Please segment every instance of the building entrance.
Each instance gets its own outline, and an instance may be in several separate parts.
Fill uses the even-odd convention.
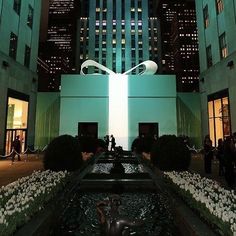
[[[98,123],[96,122],[79,122],[78,125],[78,137],[84,136],[89,137],[98,138]]]
[[[139,123],[139,137],[156,137],[154,136],[158,137],[158,123]]]
[[[7,155],[11,152],[12,148],[12,143],[13,141],[16,137],[18,135],[22,145],[21,150],[22,152],[25,151],[26,145],[27,136],[28,106],[28,101],[23,100],[9,96],[8,98],[7,111],[7,120],[5,136],[5,155]]]

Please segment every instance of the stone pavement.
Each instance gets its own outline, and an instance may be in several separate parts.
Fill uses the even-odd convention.
[[[11,161],[10,159],[4,160],[0,160],[0,186],[3,186],[8,184],[16,180],[21,177],[29,175],[35,170],[43,170],[42,156],[39,156],[34,154],[30,154],[29,156],[25,155],[21,157],[22,161],[15,161],[13,165],[11,165]],[[216,160],[212,162],[212,174],[210,175],[205,175],[204,170],[203,156],[200,154],[196,154],[192,156],[192,162],[191,160],[190,170],[191,170],[209,178],[215,179],[216,181],[220,182],[223,186],[227,187],[224,177],[218,175],[218,163]]]
[[[21,157],[21,161],[17,161],[17,157],[16,160],[12,165],[11,159],[1,160],[0,161],[0,186],[4,186],[16,180],[21,177],[29,175],[35,170],[41,170],[43,169],[42,156],[31,154],[27,155],[22,155]]]
[[[205,174],[204,168],[204,164],[203,155],[200,153],[196,154],[193,154],[192,157],[190,167],[189,169],[194,172],[198,173],[202,176],[213,179],[220,183],[223,187],[228,188],[226,183],[225,178],[224,176],[219,176],[219,165],[218,160],[214,159],[212,162],[212,173],[210,174]]]

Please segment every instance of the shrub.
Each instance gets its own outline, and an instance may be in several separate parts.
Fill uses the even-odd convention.
[[[180,171],[187,170],[190,164],[191,159],[191,155],[189,150],[186,146],[181,138],[177,137],[174,135],[162,135],[153,146],[153,148],[151,154],[151,162],[161,170],[166,171]]]
[[[146,136],[148,137],[139,137],[134,140],[131,147],[131,150],[139,154],[141,154],[143,152],[149,153],[152,149],[152,147],[155,142],[154,138],[150,136]]]
[[[73,171],[79,169],[82,163],[82,156],[80,147],[77,139],[69,135],[62,135],[52,140],[48,146],[45,152],[44,157],[44,167],[45,169],[49,169],[55,171],[59,171],[64,170]]]
[[[81,152],[94,153],[96,153],[97,147],[98,143],[97,145],[97,139],[92,137],[86,136],[80,136],[78,140],[81,148]]]

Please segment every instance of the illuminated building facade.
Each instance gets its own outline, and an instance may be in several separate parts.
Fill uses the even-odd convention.
[[[96,130],[93,136],[101,138],[108,134],[114,134],[117,138],[117,145],[123,145],[122,140],[128,139],[123,148],[130,148],[132,141],[143,132],[141,126],[150,131],[149,127],[157,127],[155,131],[157,135],[170,134],[185,134],[195,140],[195,145],[199,144],[200,130],[199,107],[199,97],[197,93],[191,94],[176,94],[176,78],[174,74],[140,76],[139,73],[143,71],[142,66],[134,70],[128,75],[119,75],[146,60],[154,60],[160,66],[161,57],[160,36],[160,22],[155,13],[155,1],[137,0],[115,0],[111,1],[101,0],[91,0],[89,1],[81,1],[81,5],[77,28],[76,67],[77,75],[62,74],[61,90],[55,98],[50,97],[50,103],[45,104],[45,96],[52,96],[52,94],[39,94],[38,100],[40,104],[41,110],[38,118],[38,137],[37,145],[43,147],[48,143],[55,133],[52,129],[44,131],[40,128],[46,124],[48,128],[59,126],[57,135],[66,133],[74,136],[81,134],[80,127],[85,126]],[[105,66],[116,73],[109,75],[99,68],[90,65],[85,72],[89,75],[78,75],[82,64],[87,59],[93,60]],[[114,106],[110,104],[114,97],[125,109],[113,115]],[[117,128],[116,124],[121,124],[124,118],[125,128]],[[56,103],[61,108],[56,112],[55,107]],[[121,93],[126,93],[122,98]],[[116,126],[116,132],[112,130]],[[126,131],[125,135],[120,132]],[[191,114],[189,111],[191,106]]]
[[[106,66],[117,73],[121,73],[142,62],[151,59],[158,63],[158,48],[157,44],[158,30],[158,21],[156,17],[149,18],[149,2],[140,0],[131,0],[127,1],[123,0],[107,1],[88,1],[87,8],[83,8],[86,13],[82,12],[82,16],[78,24],[78,40],[77,55],[79,55],[76,65],[79,72],[80,66],[86,59],[92,59]],[[100,73],[102,72],[95,68],[89,68],[90,72]],[[137,70],[142,70],[142,67]],[[136,74],[138,71],[134,71]]]
[[[11,151],[11,142],[15,139],[16,135],[20,135],[20,139],[22,142],[22,150],[24,151],[27,146],[34,146],[36,107],[37,85],[37,62],[38,48],[39,28],[41,5],[41,1],[33,1],[29,0],[19,1],[20,0],[8,1],[0,0],[0,36],[1,40],[0,47],[0,108],[1,113],[0,118],[0,154],[9,154]]]
[[[181,0],[173,2],[165,0],[160,0],[157,7],[157,13],[160,20],[161,28],[161,43],[162,49],[161,58],[162,60],[161,73],[172,73],[176,74],[177,82],[177,92],[195,92],[199,90],[199,63],[197,25],[196,21],[196,17],[195,2],[190,0]]]
[[[220,0],[210,1],[200,0],[196,2],[199,41],[200,67],[200,88],[202,113],[203,135],[209,134],[215,146],[219,138],[224,138],[236,131],[236,85],[235,78],[236,46],[235,42],[236,28],[235,22],[236,16],[236,6],[234,1],[224,1]]]

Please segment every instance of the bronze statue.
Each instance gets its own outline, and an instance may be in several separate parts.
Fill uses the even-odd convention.
[[[129,226],[139,226],[143,224],[143,220],[130,220],[125,217],[121,217],[119,210],[121,204],[121,200],[119,195],[112,195],[109,200],[101,201],[97,203],[97,210],[102,228],[102,235],[105,236],[125,236],[129,235]]]

